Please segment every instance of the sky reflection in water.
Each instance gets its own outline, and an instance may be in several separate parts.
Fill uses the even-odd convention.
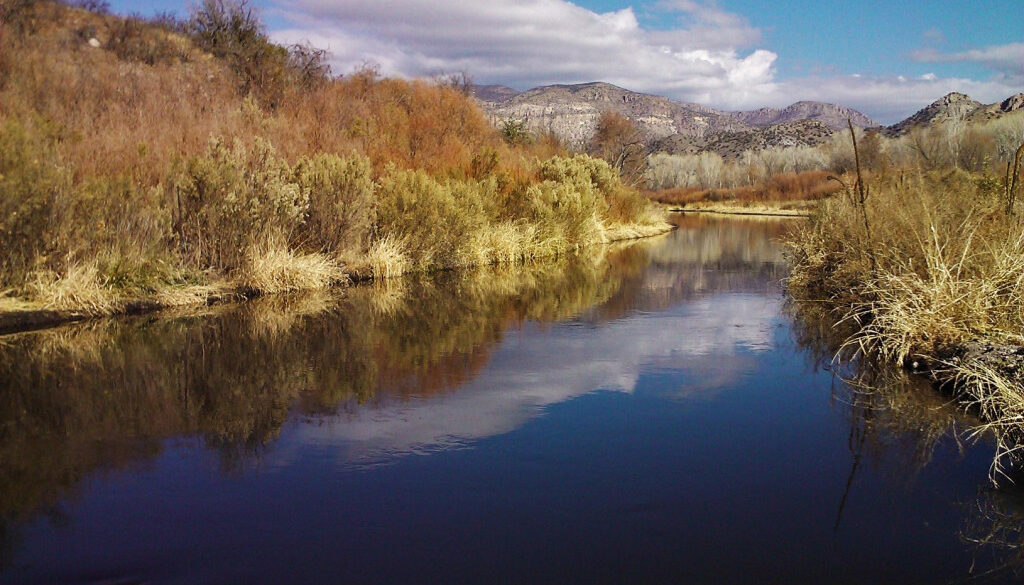
[[[818,367],[816,356],[829,354],[806,316],[784,305],[780,281],[786,274],[776,241],[786,223],[688,218],[669,237],[547,265],[484,270],[409,281],[400,286],[278,298],[191,315],[100,322],[6,338],[0,352],[0,499],[4,547],[0,582],[317,583],[553,582],[738,583],[937,583],[963,578],[1019,556],[1019,547],[973,547],[964,538],[996,534],[1016,545],[1021,498],[985,488],[990,446],[961,446],[948,431],[966,422],[928,390],[909,386],[869,405]],[[990,581],[1012,581],[1006,570]]]

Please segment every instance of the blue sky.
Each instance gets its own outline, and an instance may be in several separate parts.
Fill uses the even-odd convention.
[[[629,88],[725,109],[784,106],[804,98],[852,106],[887,124],[899,120],[948,92],[961,91],[987,103],[1024,91],[1024,19],[1020,0],[996,0],[967,4],[933,0],[886,1],[868,0],[766,2],[754,0],[658,0],[627,2],[614,0],[494,0],[479,3],[463,0],[255,0],[273,38],[284,43],[306,41],[330,51],[335,72],[344,73],[365,62],[377,64],[384,74],[417,77],[465,70],[479,83],[501,83],[522,89],[549,83],[570,83],[603,80]],[[170,11],[186,16],[190,2],[182,0],[131,1],[111,0],[111,8],[118,13]]]

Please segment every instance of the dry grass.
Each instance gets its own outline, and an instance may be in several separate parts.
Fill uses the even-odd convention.
[[[965,407],[977,411],[989,424],[977,431],[993,430],[999,447],[992,477],[999,474],[1001,461],[1020,452],[1024,431],[1024,394],[1017,374],[968,357],[960,358],[968,344],[979,340],[1001,345],[1024,346],[1024,227],[1016,215],[1006,214],[997,184],[985,177],[949,170],[884,177],[872,182],[863,212],[852,197],[839,197],[822,203],[812,220],[789,234],[788,249],[793,271],[787,286],[797,298],[823,301],[855,331],[843,345],[855,356],[867,356],[902,366],[926,364],[935,378],[954,387]]]
[[[109,315],[120,309],[121,303],[116,292],[105,286],[100,277],[98,267],[94,264],[72,264],[64,274],[46,270],[35,272],[28,284],[28,289],[34,299],[47,309],[80,311],[93,315]]]
[[[375,280],[388,279],[404,274],[410,271],[412,264],[406,251],[406,245],[404,241],[393,236],[389,235],[378,240],[371,246],[364,259],[365,264],[369,269]]]
[[[163,307],[180,307],[207,303],[211,298],[228,293],[230,290],[224,283],[218,284],[202,284],[179,286],[167,286],[159,288],[153,296],[153,300]]]
[[[323,289],[346,280],[346,275],[337,261],[323,254],[318,253],[306,254],[297,253],[280,245],[266,244],[250,248],[246,255],[246,261],[238,277],[238,284],[241,288],[263,294],[270,294],[300,290]]]
[[[799,201],[816,201],[833,195],[842,190],[838,183],[829,180],[829,173],[822,171],[807,171],[799,173],[781,173],[764,179],[753,185],[746,185],[729,188],[720,188],[682,187],[648,192],[648,197],[656,202],[676,205],[685,205],[703,202],[727,202],[739,204]]]

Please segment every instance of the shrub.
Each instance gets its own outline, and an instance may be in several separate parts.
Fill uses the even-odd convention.
[[[302,158],[296,165],[293,171],[295,180],[308,199],[308,208],[304,219],[300,245],[311,249],[339,254],[346,252],[360,253],[365,250],[376,215],[374,192],[375,186],[372,179],[370,161],[365,157],[354,155],[344,158],[331,154],[321,153],[309,158]]]
[[[160,63],[169,63],[179,60],[184,61],[188,59],[188,55],[176,43],[169,39],[166,32],[137,17],[112,19],[108,23],[108,38],[106,44],[106,48],[112,51],[122,60],[140,62],[149,65],[154,65]]]
[[[67,194],[70,187],[70,173],[59,164],[52,142],[46,140],[38,128],[27,129],[24,124],[8,119],[0,127],[0,225],[0,286],[20,286],[27,273],[47,258],[62,253],[53,243],[60,235],[60,225],[54,220],[67,203]]]
[[[292,179],[293,174],[287,163],[277,158],[273,146],[258,138],[251,148],[236,140],[230,149],[223,140],[213,138],[204,156],[191,158],[175,186],[177,206],[174,227],[180,253],[186,260],[200,267],[210,267],[231,271],[242,265],[244,249],[268,239],[279,238],[289,241],[309,210],[309,196]]]
[[[265,32],[256,10],[248,0],[205,0],[193,8],[187,29],[200,47],[227,61],[238,77],[240,90],[243,95],[253,93],[269,106],[276,107],[283,99],[289,55],[287,49],[271,42]]]
[[[460,263],[460,250],[469,235],[488,224],[484,214],[480,191],[474,183],[440,182],[421,171],[409,171],[392,168],[380,180],[378,200],[376,233],[386,234],[403,243],[416,268],[420,270],[451,267]]]

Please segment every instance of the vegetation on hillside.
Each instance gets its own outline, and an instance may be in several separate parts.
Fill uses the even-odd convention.
[[[252,7],[244,0],[203,0],[185,21],[164,16],[151,20],[107,15],[101,2],[90,3],[91,10],[46,0],[4,0],[0,22],[0,194],[0,302],[14,307],[16,298],[44,306],[102,313],[119,310],[127,299],[146,297],[166,305],[204,300],[216,286],[264,292],[326,286],[358,271],[377,276],[482,263],[513,262],[570,251],[592,243],[663,230],[662,218],[604,162],[584,156],[571,156],[550,139],[509,141],[490,125],[459,83],[382,79],[372,68],[332,77],[323,52],[307,46],[282,47],[271,42]]]

